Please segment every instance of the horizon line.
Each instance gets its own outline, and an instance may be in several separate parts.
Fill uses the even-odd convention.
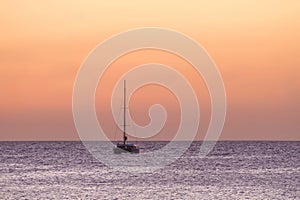
[[[79,140],[0,140],[0,142],[113,142],[120,142],[121,140],[108,141],[104,140],[87,140],[83,141]],[[206,140],[208,142],[300,142],[300,140]],[[129,143],[140,142],[171,142],[172,140],[131,140],[133,141],[129,141]],[[176,142],[202,142],[205,140],[174,140]]]

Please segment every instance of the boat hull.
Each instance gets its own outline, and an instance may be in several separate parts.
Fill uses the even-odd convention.
[[[116,144],[118,145],[114,148],[114,152],[115,154],[128,153],[139,153],[140,151],[139,147],[135,146],[137,145],[125,144]]]

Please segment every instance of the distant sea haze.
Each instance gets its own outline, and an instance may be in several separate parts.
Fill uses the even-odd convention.
[[[115,171],[95,159],[85,148],[81,142],[0,142],[0,193],[1,199],[125,199],[295,199],[299,198],[300,162],[300,142],[269,142],[225,141],[218,143],[210,154],[204,158],[199,158],[196,153],[202,142],[194,142],[185,154],[174,162],[164,168],[151,173],[134,174]],[[162,148],[168,142],[137,142],[143,152]],[[131,156],[130,154],[120,156]]]

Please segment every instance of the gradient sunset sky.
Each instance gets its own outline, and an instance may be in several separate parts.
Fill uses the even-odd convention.
[[[228,104],[226,122],[221,136],[221,140],[300,140],[300,25],[300,1],[296,0],[281,1],[277,0],[267,1],[244,0],[240,1],[166,1],[115,1],[13,1],[2,1],[0,9],[0,22],[1,26],[0,37],[0,140],[79,140],[72,117],[72,91],[77,72],[81,64],[92,49],[102,41],[119,32],[141,27],[160,27],[176,30],[190,36],[205,48],[218,66],[225,85]],[[145,63],[156,60],[179,68],[186,64],[176,58],[168,59],[169,54],[153,51],[144,51],[131,54],[117,61],[113,65],[125,65],[129,68],[133,64]],[[162,89],[153,87],[149,92],[145,107],[140,107],[140,115],[145,114],[146,108],[158,99],[152,99],[154,91],[164,97]],[[141,91],[130,104],[131,108],[144,101],[148,94]],[[169,101],[169,111],[178,114],[176,101]],[[141,116],[134,118],[141,124],[146,123],[148,119]],[[101,99],[97,92],[97,108],[103,106]],[[174,118],[169,125],[175,127],[178,119]],[[171,139],[162,133],[157,139]],[[198,98],[201,99],[202,90],[198,88]],[[100,108],[99,119],[103,118]],[[165,101],[167,95],[159,101]]]

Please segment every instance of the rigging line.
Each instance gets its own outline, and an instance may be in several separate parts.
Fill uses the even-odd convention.
[[[135,142],[137,142],[137,134],[136,134],[136,129],[135,129],[135,126],[134,127],[133,120],[130,123],[132,125],[133,128],[132,129],[133,129],[133,133],[134,135],[133,136],[135,138]],[[129,110],[130,117],[131,117],[131,114],[130,114],[130,109]],[[131,118],[132,119],[132,118]]]
[[[114,138],[114,142],[116,139],[116,133],[118,128],[118,124],[120,119],[120,116],[122,108],[122,101],[120,101],[120,104],[119,109],[120,107],[118,115],[117,123],[115,123],[115,127]]]

